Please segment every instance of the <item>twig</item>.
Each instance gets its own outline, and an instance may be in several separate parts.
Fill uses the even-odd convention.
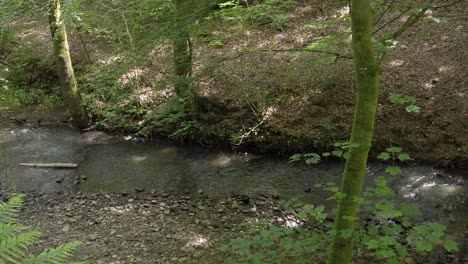
[[[76,30],[77,30],[79,38],[84,50],[87,57],[90,63],[92,64],[94,62],[91,59],[90,55],[87,48],[83,38],[82,33],[80,28],[76,22],[75,18],[72,18],[72,21],[74,25]]]
[[[454,1],[454,2],[443,5],[431,7],[430,9],[439,9],[449,7],[457,4],[463,1],[464,0],[456,0],[458,1]]]
[[[398,15],[386,22],[381,26],[372,32],[372,35],[374,35],[384,28],[388,26],[390,24],[401,18],[405,13],[409,11],[409,8],[405,10]]]
[[[379,24],[381,20],[384,16],[390,9],[392,7],[396,0],[392,0],[385,10],[382,13],[379,17],[374,24],[374,25],[378,25]]]
[[[259,53],[272,52],[302,52],[319,53],[324,54],[331,55],[335,56],[335,62],[339,59],[352,59],[352,57],[347,55],[343,55],[339,53],[335,52],[321,50],[309,49],[294,48],[292,49],[258,49],[246,50],[242,50],[231,56],[224,57],[224,58],[219,58],[218,63],[228,60],[231,60],[239,58],[243,56],[248,55]]]
[[[5,61],[1,60],[0,59],[0,64],[4,65],[13,69],[17,70],[21,68],[22,68],[27,65],[27,63],[23,64],[24,65],[16,66],[12,65],[9,63]]]

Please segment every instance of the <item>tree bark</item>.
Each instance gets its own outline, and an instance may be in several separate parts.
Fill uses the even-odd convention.
[[[379,91],[379,77],[378,66],[375,55],[372,48],[371,31],[371,25],[372,13],[370,0],[352,0],[351,9],[352,31],[352,40],[355,68],[357,79],[358,92],[350,143],[350,157],[346,162],[346,164],[341,185],[341,193],[345,194],[339,199],[335,224],[335,233],[328,253],[328,264],[345,264],[350,263],[353,255],[353,243],[352,238],[343,234],[353,231],[361,203],[359,198],[362,192],[363,182],[365,175],[369,150],[373,134]]]
[[[176,15],[175,22],[176,28],[173,43],[173,56],[174,70],[176,79],[175,83],[175,87],[177,95],[185,98],[192,95],[190,89],[190,79],[192,75],[192,45],[190,37],[190,33],[188,28],[186,15],[187,7],[187,0],[175,0]]]
[[[82,98],[78,88],[77,81],[76,81],[69,51],[69,46],[67,37],[66,28],[62,15],[60,0],[49,0],[49,27],[50,27],[54,53],[57,65],[57,74],[59,78],[65,103],[68,111],[72,118],[74,124],[80,128],[84,128],[88,126],[88,118],[84,107],[82,103]]]

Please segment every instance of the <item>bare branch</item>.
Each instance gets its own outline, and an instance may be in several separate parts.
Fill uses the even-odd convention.
[[[0,59],[0,64],[4,65],[10,68],[17,70],[22,68],[28,64],[26,63],[24,64],[19,66],[15,66],[11,64],[8,63],[8,62],[1,60]]]
[[[381,14],[378,18],[374,24],[374,25],[378,25],[387,12],[388,12],[396,1],[397,0],[391,0],[390,4],[387,7]]]
[[[390,24],[401,18],[405,13],[409,11],[410,8],[409,8],[405,10],[398,15],[388,21],[378,28],[372,32],[372,35],[374,35],[384,28],[388,26]]]

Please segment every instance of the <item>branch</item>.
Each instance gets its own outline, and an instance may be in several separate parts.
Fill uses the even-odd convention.
[[[242,50],[238,52],[232,56],[228,56],[223,58],[218,59],[218,63],[220,63],[224,61],[236,59],[246,55],[257,54],[255,53],[277,52],[303,52],[318,53],[322,54],[333,55],[335,58],[335,62],[339,59],[352,59],[352,57],[347,55],[345,55],[335,52],[320,50],[310,49],[298,48],[295,48],[291,49],[260,49]]]
[[[437,9],[446,8],[457,4],[463,1],[464,0],[458,0],[454,1],[454,2],[443,5],[431,7],[430,9],[435,9],[433,10]]]
[[[431,7],[431,5],[434,1],[435,0],[430,0],[427,5],[422,8],[421,8],[419,12],[414,14],[408,18],[402,26],[396,31],[392,34],[390,38],[392,39],[396,39],[399,37],[410,28],[420,20]]]
[[[27,63],[23,64],[24,65],[16,66],[12,65],[5,61],[1,60],[0,59],[0,64],[4,65],[10,68],[17,70],[22,68],[27,65]]]
[[[394,22],[400,18],[407,12],[408,12],[410,8],[409,8],[405,10],[398,15],[388,21],[378,28],[372,32],[372,35],[374,35],[384,28],[388,26],[390,24]]]
[[[392,0],[385,10],[384,10],[374,24],[374,25],[378,25],[379,24],[381,20],[384,16],[391,8],[395,2],[397,0]]]

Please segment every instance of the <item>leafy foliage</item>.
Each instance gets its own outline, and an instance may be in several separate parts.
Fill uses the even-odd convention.
[[[403,96],[399,94],[391,94],[388,98],[389,101],[394,104],[400,104],[405,106],[405,110],[410,113],[419,113],[420,111],[420,107],[419,107],[415,104],[416,102],[416,98],[413,96],[407,96],[409,95]]]
[[[13,197],[6,203],[0,203],[0,263],[29,264],[58,264],[69,263],[70,258],[72,258],[72,253],[82,244],[79,242],[73,242],[62,245],[52,249],[48,249],[36,256],[33,255],[27,256],[25,250],[30,246],[37,242],[41,234],[39,231],[28,231],[27,227],[17,224],[16,218],[20,208],[23,204],[24,196],[18,195]],[[78,264],[78,262],[74,262],[74,264]]]
[[[383,175],[374,179],[374,186],[366,188],[361,197],[352,197],[362,203],[361,224],[354,231],[348,230],[341,232],[340,236],[353,239],[360,251],[366,251],[372,256],[387,263],[398,263],[411,261],[412,257],[409,252],[415,251],[421,254],[431,253],[436,247],[441,246],[448,252],[454,252],[458,250],[458,243],[446,238],[444,225],[439,223],[422,223],[415,226],[414,222],[422,213],[416,205],[396,202],[394,198],[395,192],[388,187],[387,180]],[[284,263],[288,256],[293,256],[297,263],[320,262],[320,255],[316,252],[324,252],[331,239],[336,232],[327,220],[329,215],[321,205],[304,204],[297,200],[282,202],[286,213],[295,216],[301,223],[295,228],[284,226],[256,226],[248,237],[238,238],[223,246],[222,250],[230,254],[235,260],[239,260],[243,263]],[[395,176],[402,173],[402,169],[395,163],[411,160],[409,154],[403,152],[402,147],[389,147],[377,157],[384,161],[392,161],[393,165],[386,168],[385,172],[391,176]],[[333,156],[344,158],[344,151],[352,147],[346,142],[333,145],[342,153],[325,152],[322,156],[315,153],[293,155],[289,160],[294,161],[305,160],[308,165],[317,163],[321,157]],[[343,194],[334,182],[323,184],[317,184],[313,187],[333,193],[329,199],[338,200],[343,199]],[[310,246],[309,252],[302,249],[305,243]],[[307,162],[308,158],[313,160]]]

